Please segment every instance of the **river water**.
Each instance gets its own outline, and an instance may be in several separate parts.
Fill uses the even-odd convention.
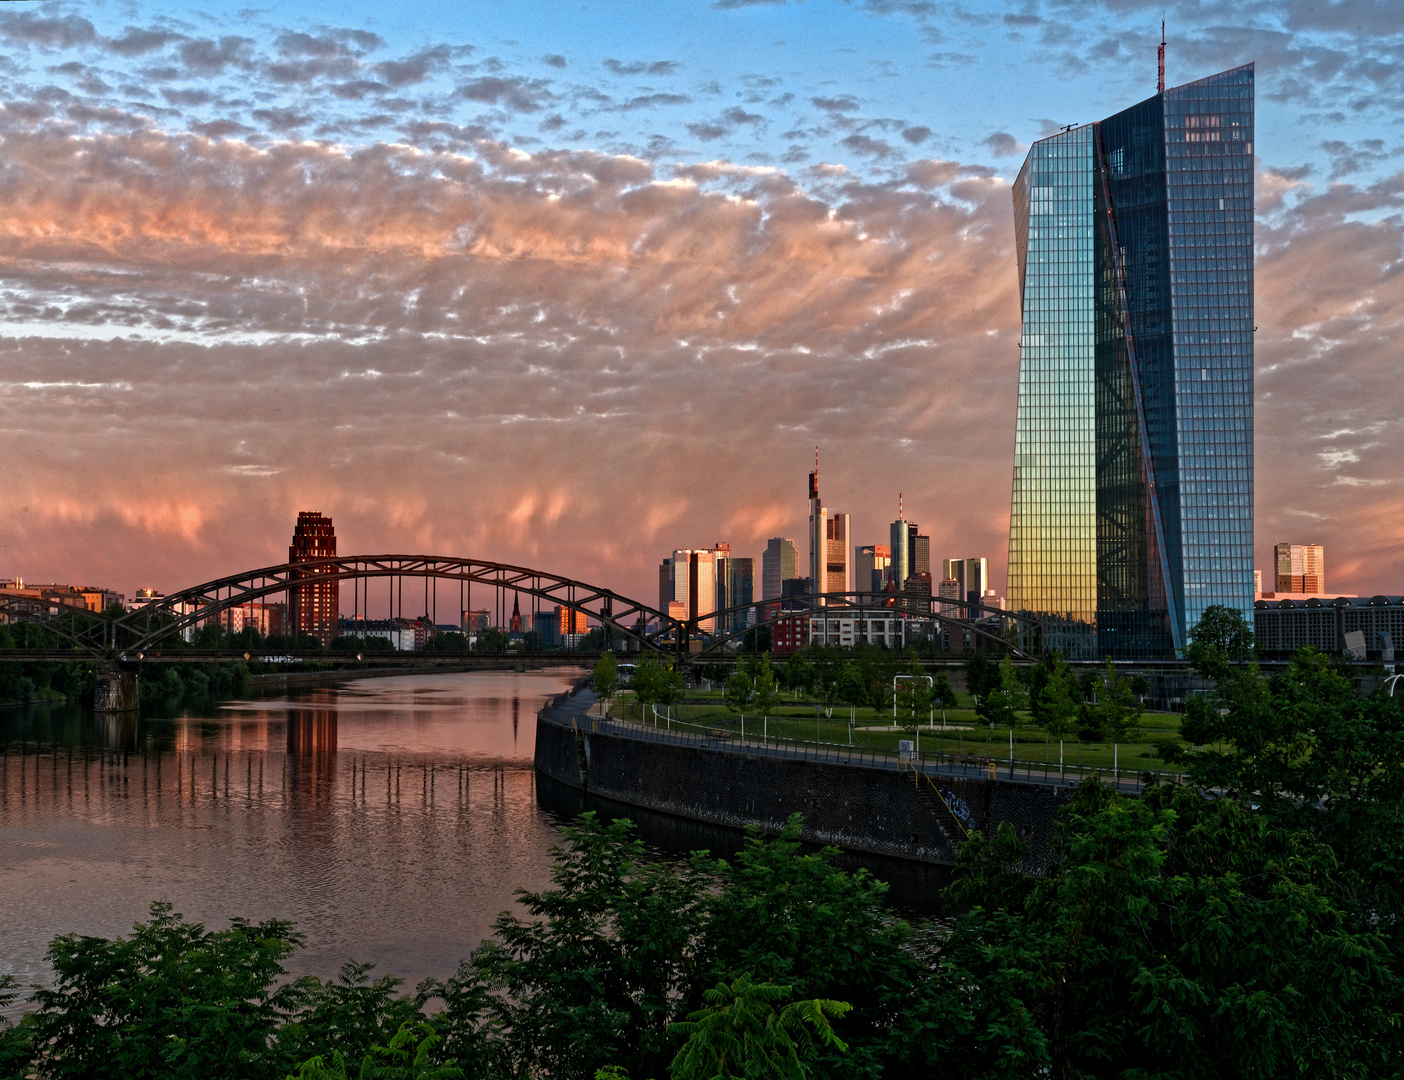
[[[182,710],[178,715],[102,718],[77,705],[0,710],[0,973],[13,973],[23,986],[47,981],[46,946],[59,933],[118,936],[147,915],[152,900],[170,900],[186,917],[218,929],[232,917],[292,919],[308,943],[288,964],[294,972],[332,976],[347,959],[365,960],[413,985],[425,976],[446,977],[489,932],[497,913],[514,908],[514,890],[545,888],[561,826],[583,808],[581,796],[533,773],[536,713],[546,698],[568,688],[581,671],[561,669],[546,672],[432,674],[370,679]],[[705,848],[726,856],[741,843],[737,833],[619,807],[597,807],[636,818],[644,841],[665,854]],[[942,882],[942,871],[871,858],[863,862],[888,881],[898,910],[920,912]]]
[[[536,714],[544,699],[569,687],[578,670],[544,672],[437,674],[359,680],[267,698],[205,706],[171,718],[98,719],[79,706],[0,710],[0,972],[14,973],[23,986],[45,980],[48,940],[64,932],[110,936],[127,932],[156,899],[170,900],[188,918],[222,928],[230,917],[293,919],[309,941],[290,966],[328,977],[353,956],[414,982],[427,975],[447,976],[488,932],[497,913],[512,907],[515,888],[539,889],[549,882],[550,855],[564,816],[539,806],[532,766]]]

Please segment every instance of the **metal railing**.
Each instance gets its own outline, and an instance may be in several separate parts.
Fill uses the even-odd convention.
[[[1002,759],[987,755],[951,753],[943,750],[901,751],[770,735],[694,723],[658,713],[654,708],[655,727],[641,721],[573,713],[570,717],[582,730],[603,732],[654,743],[685,746],[847,766],[895,770],[914,769],[929,777],[964,777],[1038,784],[1044,786],[1072,786],[1091,777],[1126,791],[1141,790],[1149,777],[1152,784],[1165,781],[1182,782],[1182,774],[1163,770],[1115,770],[1058,763]],[[561,694],[550,702],[547,707],[569,709],[571,694]]]

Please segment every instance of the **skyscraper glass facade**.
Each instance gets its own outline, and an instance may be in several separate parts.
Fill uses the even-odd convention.
[[[1225,604],[1251,616],[1253,597],[1253,345],[1253,68],[1249,65],[1166,91],[1100,123],[1073,129],[1034,144],[1013,188],[1023,320],[1008,584],[1010,608],[1040,615],[1046,644],[1073,656],[1163,657],[1183,651],[1187,632],[1209,604]]]

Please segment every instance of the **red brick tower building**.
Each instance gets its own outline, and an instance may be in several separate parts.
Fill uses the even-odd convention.
[[[297,636],[309,635],[317,637],[325,648],[338,633],[339,617],[337,583],[330,581],[293,587],[289,592],[289,615],[290,633]],[[289,552],[289,563],[296,563],[336,556],[336,539],[332,519],[317,512],[304,511],[299,513]],[[314,570],[294,573],[294,579],[314,579],[329,570]]]

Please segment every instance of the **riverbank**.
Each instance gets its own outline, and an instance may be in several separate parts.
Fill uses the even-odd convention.
[[[990,835],[1007,822],[1028,845],[1023,870],[1039,873],[1049,860],[1056,810],[1071,798],[1072,785],[1000,778],[985,771],[916,764],[891,755],[867,753],[858,748],[735,743],[723,731],[698,735],[654,730],[588,715],[595,697],[585,689],[548,701],[537,719],[535,767],[544,776],[589,795],[698,822],[740,828],[756,825],[769,834],[778,833],[792,813],[804,814],[803,840],[886,857],[950,866],[955,864],[959,843],[974,830]]]

